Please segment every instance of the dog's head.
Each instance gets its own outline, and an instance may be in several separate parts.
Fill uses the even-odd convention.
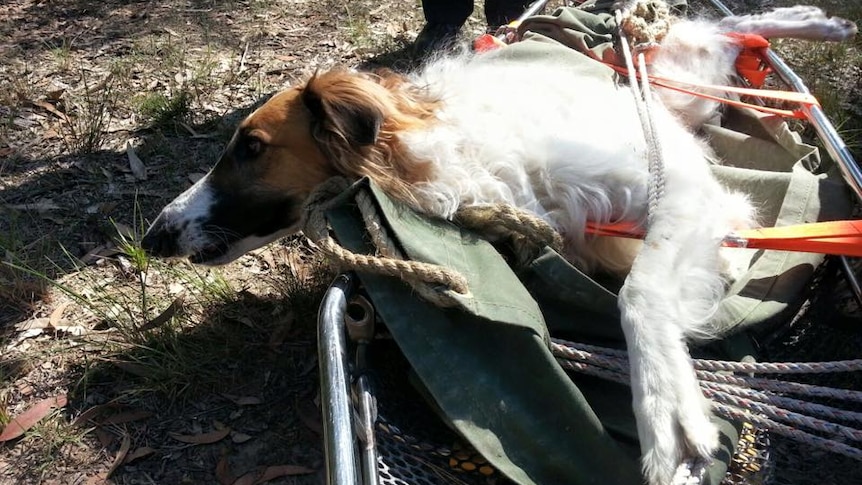
[[[213,265],[230,262],[246,252],[264,245],[278,238],[298,231],[303,203],[314,187],[336,174],[355,178],[365,175],[379,174],[376,178],[399,177],[398,170],[388,170],[380,166],[391,159],[393,140],[391,131],[398,122],[398,105],[391,93],[391,87],[374,77],[352,73],[335,71],[314,77],[304,85],[275,95],[241,123],[221,157],[210,172],[164,208],[143,237],[142,246],[149,254],[160,257],[188,257],[192,262]]]

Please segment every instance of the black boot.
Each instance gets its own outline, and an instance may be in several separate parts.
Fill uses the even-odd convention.
[[[461,26],[450,24],[432,22],[428,22],[417,36],[413,47],[415,55],[419,57],[424,57],[436,51],[448,49],[456,43]]]

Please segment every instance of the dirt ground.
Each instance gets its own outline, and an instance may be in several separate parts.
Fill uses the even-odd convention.
[[[223,268],[205,269],[181,262],[147,261],[133,244],[163,205],[209,170],[230,137],[235,124],[272,93],[320,68],[383,64],[400,70],[410,66],[409,45],[424,22],[418,1],[269,0],[6,0],[0,8],[0,411],[0,427],[31,412],[35,422],[22,436],[0,443],[0,484],[184,484],[321,483],[323,470],[315,332],[316,308],[332,274],[302,239],[294,238],[254,252]],[[848,45],[808,48],[793,43],[781,44],[795,66],[818,93],[858,158],[862,160],[862,41]],[[481,7],[477,7],[464,32],[469,36],[482,32]],[[826,6],[861,20],[862,9],[827,0]],[[760,9],[780,1],[726,2],[737,10]]]

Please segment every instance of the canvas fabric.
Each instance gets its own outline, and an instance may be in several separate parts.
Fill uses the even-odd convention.
[[[359,273],[364,288],[440,414],[492,464],[514,482],[525,485],[642,484],[637,439],[629,387],[592,377],[568,375],[558,366],[549,348],[549,336],[625,349],[617,305],[618,280],[597,281],[582,273],[547,247],[525,267],[512,268],[496,248],[476,234],[445,221],[426,218],[392,200],[366,179],[354,185],[326,215],[338,242],[354,252],[376,254],[351,195],[360,189],[372,194],[388,232],[410,259],[443,265],[463,273],[471,293],[452,297],[459,303],[453,308],[440,308],[419,298],[411,288],[396,278]],[[831,161],[821,160],[816,149],[801,142],[782,120],[735,108],[722,126],[708,126],[704,132],[726,165],[714,167],[716,175],[726,184],[748,192],[768,222],[782,225],[845,217],[850,210],[846,190]],[[737,360],[754,354],[748,333],[791,312],[822,255],[761,250],[753,255],[749,273],[732,287],[715,318],[731,330],[725,338],[694,350],[695,355]],[[578,42],[605,58],[613,26],[608,17],[574,9],[565,9],[524,23],[528,40],[487,55],[488,61],[501,57],[528,61],[547,56],[581,66],[585,74],[616,80],[612,70],[567,46]],[[737,441],[739,424],[715,417],[721,431],[721,445],[704,483],[720,483]]]

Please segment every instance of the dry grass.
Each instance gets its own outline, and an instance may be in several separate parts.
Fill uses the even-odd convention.
[[[150,2],[71,0],[11,0],[0,14],[0,269],[0,426],[43,398],[67,394],[69,405],[53,412],[17,440],[0,447],[0,483],[96,483],[110,473],[114,483],[230,483],[226,470],[233,476],[271,465],[294,464],[321,469],[322,452],[313,405],[317,380],[314,329],[317,303],[331,275],[300,240],[286,241],[254,253],[222,269],[202,269],[185,263],[148,260],[134,244],[148,219],[216,160],[236,121],[271,93],[318,67],[356,64],[405,47],[422,25],[418,2],[317,2],[301,0],[161,0]],[[860,155],[860,42],[849,45],[786,49]],[[189,445],[171,436],[200,436],[228,429],[228,434],[213,444]],[[829,2],[833,11],[860,20],[862,8],[850,2]],[[280,483],[319,483],[314,474],[280,478]],[[129,148],[145,164],[146,177],[130,167]],[[481,19],[474,15],[468,27],[481,31]]]

